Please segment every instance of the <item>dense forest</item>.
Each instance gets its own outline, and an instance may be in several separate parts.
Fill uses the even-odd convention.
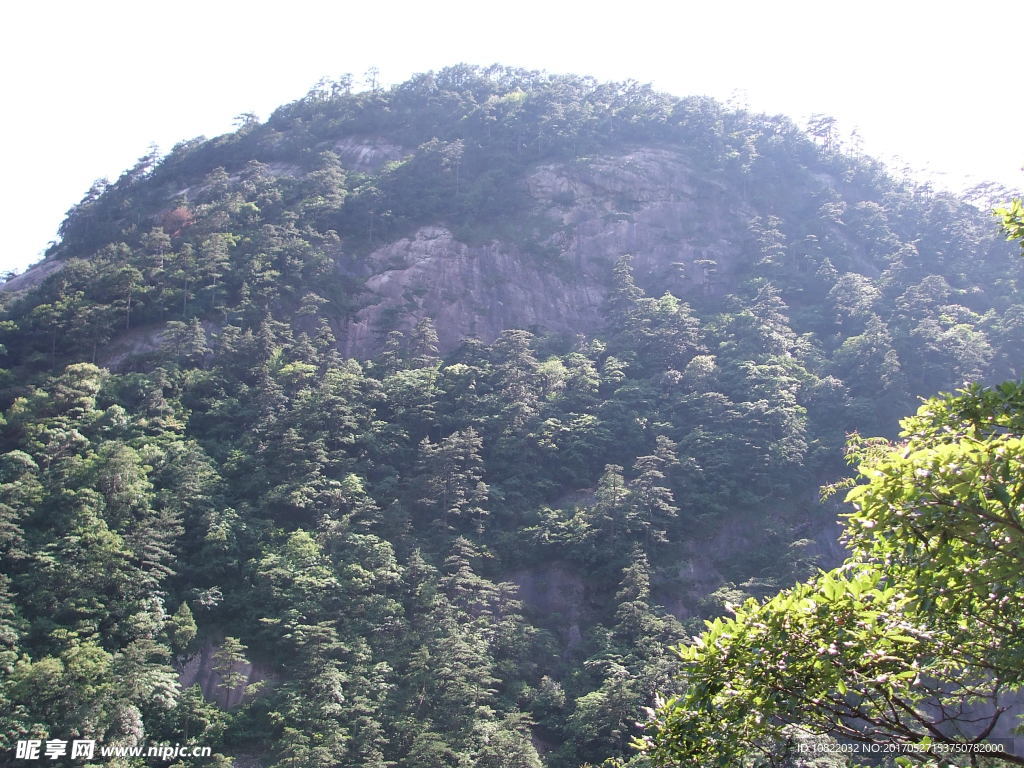
[[[638,84],[460,65],[386,89],[354,90],[350,78],[324,83],[263,121],[244,115],[234,133],[149,154],[114,182],[98,182],[69,213],[47,258],[0,292],[0,552],[0,761],[11,760],[17,740],[94,739],[105,745],[211,745],[215,757],[181,759],[174,766],[429,768],[574,768],[612,758],[652,766],[630,746],[656,696],[682,693],[678,657],[670,650],[749,597],[764,599],[841,561],[836,497],[822,502],[817,489],[850,475],[843,451],[849,433],[892,438],[923,395],[1017,377],[1024,347],[1023,262],[987,210],[889,174],[881,164],[843,145],[826,119],[804,132],[786,119],[727,108],[707,98],[674,98]],[[499,306],[487,296],[520,297],[535,283],[553,292],[550,307]],[[145,758],[116,758],[112,765],[156,765]]]

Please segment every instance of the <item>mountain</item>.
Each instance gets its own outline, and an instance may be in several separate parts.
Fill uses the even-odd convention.
[[[260,122],[247,118],[233,134],[181,143],[164,157],[147,156],[114,183],[98,183],[69,214],[44,261],[4,285],[0,539],[5,565],[0,587],[0,749],[26,739],[94,739],[107,746],[162,743],[211,746],[221,764],[272,766],[569,766],[627,756],[641,708],[675,685],[669,648],[746,595],[764,596],[840,559],[835,507],[818,501],[817,486],[842,478],[845,433],[892,435],[920,394],[1017,375],[1024,332],[1020,263],[987,214],[959,199],[891,177],[882,165],[843,146],[825,121],[809,136],[786,119],[726,109],[710,99],[669,97],[638,84],[460,65],[387,89],[353,92],[347,80],[324,84]],[[179,765],[210,765],[211,758],[183,757]]]

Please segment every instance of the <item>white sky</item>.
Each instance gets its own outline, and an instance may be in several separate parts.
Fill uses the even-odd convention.
[[[1004,7],[902,0],[863,0],[859,3],[642,0],[616,4],[525,0],[504,4],[442,0],[431,2],[237,2],[230,0],[154,2],[14,0],[6,6],[0,40],[0,79],[4,108],[0,128],[5,176],[0,193],[3,233],[0,243],[0,269],[21,269],[38,259],[66,212],[99,176],[115,178],[155,143],[165,152],[179,141],[202,134],[211,137],[232,129],[233,116],[252,111],[264,120],[275,107],[302,96],[319,78],[351,72],[358,79],[375,65],[384,84],[400,82],[412,74],[456,63],[501,64],[591,75],[603,80],[632,78],[677,95],[708,94],[726,101],[735,94],[757,111],[789,114],[802,124],[812,111],[833,114],[847,131],[857,127],[867,151],[931,173],[938,182],[960,189],[963,176],[1024,187],[1019,18]]]

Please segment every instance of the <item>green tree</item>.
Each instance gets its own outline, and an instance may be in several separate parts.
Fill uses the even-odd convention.
[[[669,522],[678,515],[678,508],[666,477],[679,463],[676,453],[676,444],[666,436],[658,435],[655,454],[636,458],[633,469],[637,476],[629,484],[632,495],[632,508],[627,515],[628,524],[634,533],[641,533],[649,547],[651,541],[666,542],[666,528]]]
[[[427,509],[439,513],[437,520],[448,527],[481,533],[487,514],[488,486],[483,482],[482,459],[480,454],[483,439],[473,429],[469,428],[452,434],[435,444],[425,437],[419,448],[418,473],[420,478],[421,498],[417,501]]]
[[[984,447],[934,437],[949,421],[926,415],[907,449],[872,444],[862,456],[861,471],[869,481],[849,494],[856,505],[847,537],[856,554],[844,568],[788,590],[762,605],[752,600],[736,610],[735,618],[715,620],[696,644],[677,649],[686,666],[684,693],[661,706],[646,747],[665,764],[738,765],[745,754],[771,749],[785,724],[875,743],[969,742],[997,723],[1006,693],[1020,686],[1020,633],[1012,605],[1019,556],[1010,542],[1016,528],[1009,503],[1018,490],[1002,481],[1020,470],[1020,452],[1004,459],[1006,436],[983,438]],[[948,412],[969,405],[962,397],[958,403],[930,401],[923,409]],[[987,425],[973,421],[968,429],[972,439]],[[962,705],[973,704],[968,717]]]
[[[430,318],[424,318],[417,323],[410,339],[409,352],[411,365],[416,368],[422,368],[436,366],[440,361],[438,350],[439,341],[435,325]]]
[[[676,648],[683,663],[683,693],[661,703],[640,746],[660,765],[732,766],[744,764],[752,754],[777,755],[788,726],[868,743],[964,745],[983,741],[996,731],[1012,697],[1024,687],[1024,591],[1021,587],[1024,481],[1024,383],[1007,382],[989,390],[974,385],[957,394],[931,398],[902,423],[901,443],[853,438],[848,452],[862,480],[846,496],[853,506],[843,537],[852,554],[844,566],[783,592],[762,604],[752,599],[734,609],[734,617],[715,620],[695,643]],[[997,759],[1024,765],[1024,755],[1009,749]]]
[[[174,614],[170,617],[167,628],[172,650],[176,652],[179,659],[184,659],[188,654],[197,635],[197,627],[191,610],[186,602],[182,602]]]
[[[228,694],[242,686],[248,681],[248,674],[242,671],[249,662],[245,655],[248,647],[235,637],[229,636],[222,641],[215,654],[213,669],[217,674],[219,678],[218,686]]]

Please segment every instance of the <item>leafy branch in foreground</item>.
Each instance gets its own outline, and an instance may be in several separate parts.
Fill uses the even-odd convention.
[[[753,599],[735,609],[735,616],[710,622],[707,632],[692,644],[675,649],[684,663],[685,693],[661,704],[641,745],[661,765],[736,766],[757,755],[774,765],[787,724],[856,741],[893,745],[927,743],[970,744],[989,738],[1007,717],[1008,697],[1024,685],[1024,550],[1020,547],[1024,536],[1024,386],[1007,382],[994,390],[971,388],[954,397],[932,399],[903,424],[905,441],[861,460],[860,473],[865,481],[846,496],[854,504],[845,539],[853,554],[843,567],[791,588],[762,604]],[[1024,764],[1024,756],[1002,754],[1007,763]]]
[[[994,213],[1000,218],[1003,227],[1007,234],[1007,240],[1013,240],[1024,241],[1024,200],[1018,199],[1011,201],[1008,208],[1002,208],[996,209]]]

